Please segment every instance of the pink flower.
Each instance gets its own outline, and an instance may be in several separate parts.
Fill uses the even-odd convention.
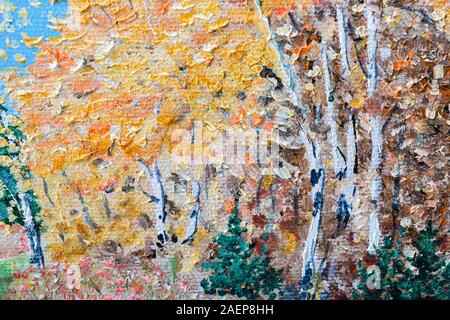
[[[82,258],[79,264],[80,268],[83,269],[88,269],[90,267],[91,263],[91,259],[89,257],[86,257]]]
[[[49,275],[56,275],[58,273],[58,269],[50,269],[48,272]]]
[[[184,292],[186,292],[187,291],[188,283],[187,281],[182,281],[179,286],[181,291]]]
[[[151,280],[149,276],[145,275],[140,278],[144,281],[144,282],[148,284],[151,283]]]
[[[79,267],[76,265],[70,265],[66,272],[67,275],[66,280],[66,285],[69,290],[77,289],[78,290],[80,289],[80,285],[81,277]]]
[[[23,252],[27,252],[29,249],[29,245],[28,240],[25,234],[21,235],[20,234],[19,241],[19,249]]]
[[[126,282],[126,280],[122,278],[120,278],[115,281],[116,285],[120,286],[124,286]]]
[[[115,292],[118,294],[121,294],[125,292],[126,290],[123,288],[118,288],[118,290],[117,288]]]
[[[123,264],[119,264],[118,267],[120,269],[128,269],[128,265],[125,263],[121,263]]]
[[[98,276],[100,278],[109,278],[110,276],[108,272],[109,271],[103,270],[99,270],[95,272],[96,276]]]
[[[105,266],[112,268],[115,267],[115,261],[116,260],[113,259],[109,260],[105,262]]]

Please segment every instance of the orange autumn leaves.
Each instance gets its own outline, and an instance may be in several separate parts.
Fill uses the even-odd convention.
[[[304,0],[300,1],[290,0],[272,0],[270,1],[261,1],[262,5],[263,11],[267,16],[271,16],[277,19],[282,19],[286,17],[290,12],[294,12],[298,10],[306,11],[313,6],[318,6],[322,4],[330,2],[332,0]]]
[[[101,83],[92,76],[86,76],[88,77],[83,77],[75,78],[72,82],[72,90],[75,96],[79,97],[91,94],[92,93],[97,89],[100,87]]]
[[[247,113],[241,106],[237,107],[237,112],[236,114],[231,116],[229,120],[229,122],[232,126],[239,125],[244,125],[244,126],[250,123],[252,126],[256,128],[263,127],[266,129],[271,129],[272,127],[272,122],[270,121],[265,121],[264,116],[259,114],[253,114],[252,116],[248,117]]]
[[[107,239],[140,246],[146,236],[154,235],[154,231],[137,229],[140,235],[134,235],[133,220],[143,214],[152,216],[154,208],[142,191],[152,192],[138,159],[150,163],[155,160],[166,161],[179,141],[172,141],[172,133],[179,129],[189,131],[195,121],[205,121],[205,141],[212,141],[226,129],[233,125],[267,129],[272,127],[268,107],[263,108],[257,98],[269,92],[271,84],[259,76],[262,64],[273,68],[275,58],[264,37],[254,25],[253,20],[257,18],[251,6],[237,10],[218,1],[184,3],[174,6],[172,2],[160,1],[133,1],[134,9],[130,9],[127,0],[70,2],[71,7],[76,15],[71,23],[61,23],[58,27],[62,35],[42,47],[35,62],[30,68],[30,75],[16,78],[9,83],[17,88],[31,88],[25,94],[13,96],[23,117],[25,130],[28,138],[26,154],[30,168],[39,179],[34,184],[42,202],[49,230],[48,241],[54,258],[59,260],[76,259]],[[77,191],[78,189],[93,219],[99,226],[99,230],[90,230],[79,215],[83,210]],[[177,208],[182,214],[180,220],[174,222],[173,229],[182,230],[186,223],[184,215],[190,211],[190,203]],[[42,188],[42,178],[46,179],[55,207],[51,206]],[[105,200],[109,205],[113,219],[107,220]],[[247,96],[242,102],[236,96],[244,90]],[[208,215],[215,215],[220,208],[209,208]],[[61,171],[65,171],[73,186],[63,178]],[[50,84],[56,88],[50,95],[46,87]],[[66,243],[61,243],[58,233],[64,233]],[[216,189],[217,202],[221,201],[222,194]],[[36,87],[41,87],[42,94],[34,92]],[[135,16],[134,11],[148,13]]]
[[[76,65],[75,60],[70,57],[67,53],[63,52],[55,47],[48,46],[43,48],[43,49],[36,59],[35,63],[31,65],[28,69],[35,77],[40,78],[57,78],[65,75],[69,73]]]
[[[394,61],[393,66],[393,68],[394,72],[398,72],[404,70],[406,70],[409,66],[410,68],[411,62],[410,62],[415,56],[414,49],[411,49],[404,60],[400,60]]]

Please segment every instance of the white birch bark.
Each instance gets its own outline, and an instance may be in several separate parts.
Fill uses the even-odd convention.
[[[357,154],[356,141],[356,134],[355,121],[354,114],[350,112],[348,117],[346,139],[347,166],[346,179],[343,194],[348,205],[349,211],[349,218],[351,217],[353,208],[353,198],[355,194],[356,190],[355,181],[355,172]]]
[[[305,111],[301,103],[300,98],[300,83],[299,78],[296,72],[291,64],[288,59],[285,58],[280,46],[275,39],[275,35],[269,21],[267,17],[263,14],[260,2],[259,0],[254,0],[255,7],[260,21],[262,21],[264,24],[268,33],[267,38],[270,46],[275,53],[278,61],[282,67],[283,77],[287,84],[286,86],[288,89],[288,94],[295,106],[299,108],[303,111]]]
[[[7,111],[1,110],[0,114],[1,118],[1,119],[2,124],[6,130],[7,129],[9,128],[9,123],[8,116],[6,112]]]
[[[168,236],[166,232],[165,225],[167,213],[166,210],[167,202],[167,198],[164,189],[160,172],[156,159],[153,163],[153,170],[141,159],[137,160],[143,165],[145,173],[149,182],[152,192],[152,199],[156,207],[155,212],[156,225],[157,239],[162,246],[168,240]]]
[[[44,267],[44,259],[41,244],[40,234],[35,224],[35,223],[30,206],[29,201],[28,195],[20,191],[19,197],[21,208],[24,218],[24,225],[26,229],[27,234],[31,253],[30,261],[39,268]]]
[[[314,273],[318,270],[316,252],[318,235],[319,233],[322,219],[324,196],[326,179],[325,170],[322,165],[318,170],[314,169],[311,170],[311,178],[312,190],[311,195],[313,203],[312,220],[309,229],[303,253],[303,258],[302,273],[300,299],[305,299]],[[323,163],[321,156],[317,159],[315,167],[318,167],[318,165]],[[320,150],[318,150],[318,154],[321,154]]]
[[[303,145],[305,146],[311,177],[312,188],[311,197],[314,204],[313,206],[312,219],[309,230],[303,253],[302,280],[301,279],[302,289],[301,297],[305,295],[305,292],[308,288],[311,280],[311,276],[316,272],[316,257],[317,239],[319,232],[322,218],[323,200],[325,185],[325,172],[323,164],[322,153],[320,147],[313,142],[309,135],[311,131],[307,122],[305,122],[299,126],[299,136]],[[288,94],[295,106],[305,113],[308,111],[302,104],[300,98],[301,94],[300,87],[300,80],[296,72],[291,64],[285,57],[280,47],[274,39],[274,33],[268,19],[263,14],[259,0],[254,0],[255,7],[260,20],[264,23],[267,30],[269,43],[275,52],[284,73],[284,78],[287,83]]]
[[[200,199],[201,189],[200,184],[198,180],[194,180],[192,184],[192,195],[195,201],[194,206],[189,217],[188,224],[186,231],[184,241],[183,239],[182,244],[189,243],[193,240],[198,228],[198,224],[200,213],[201,215],[200,204]]]
[[[348,79],[350,72],[350,61],[348,51],[348,41],[346,25],[347,25],[347,20],[346,13],[343,8],[341,3],[336,3],[336,10],[338,27],[338,31],[340,47],[341,65],[342,69],[342,73],[345,78]]]
[[[370,170],[372,179],[370,188],[371,200],[373,204],[373,210],[369,216],[369,240],[368,251],[372,252],[378,247],[381,237],[381,233],[379,225],[379,219],[381,188],[382,183],[380,167],[381,163],[383,141],[382,126],[382,119],[381,115],[374,115],[370,117],[371,133],[371,140],[372,144]],[[379,22],[375,12],[375,8],[372,0],[367,0],[367,23],[368,43],[367,47],[368,67],[368,97],[373,98],[377,89],[377,83],[378,79],[376,54],[377,50],[377,30]]]
[[[328,55],[327,41],[322,41],[321,46],[321,56],[323,72],[323,78],[327,103],[327,114],[325,118],[327,124],[330,129],[330,138],[331,150],[333,161],[333,166],[336,177],[340,180],[345,176],[346,172],[346,159],[342,153],[342,148],[339,136],[338,131],[336,120],[334,97],[331,79]]]
[[[353,199],[355,192],[355,173],[354,175],[357,154],[356,153],[356,134],[355,121],[353,112],[350,109],[347,123],[346,142],[346,162],[347,168],[343,188],[338,202],[337,209],[338,218],[339,222],[338,229],[343,229],[353,213]],[[350,59],[348,47],[347,22],[347,16],[342,4],[338,2],[336,5],[338,31],[340,46],[342,76],[348,83],[350,80]]]
[[[1,115],[0,113],[1,118],[1,122],[4,128],[7,130],[9,129],[9,121],[7,112],[5,110],[1,110]],[[7,138],[9,144],[14,144],[14,143],[16,140],[15,136],[13,134],[9,134],[8,133]]]
[[[22,211],[24,219],[24,224],[26,231],[31,253],[30,258],[31,263],[35,265],[39,268],[44,267],[44,257],[41,242],[40,232],[36,226],[32,213],[32,211],[30,207],[28,195],[22,192],[19,192],[18,195],[20,203],[15,200],[18,208],[17,209]],[[7,131],[9,128],[9,123],[8,116],[6,111],[2,110],[0,115],[2,124]],[[8,135],[9,144],[15,142],[15,137],[12,135]]]

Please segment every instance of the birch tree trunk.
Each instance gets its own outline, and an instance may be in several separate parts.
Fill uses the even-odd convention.
[[[192,178],[192,195],[194,199],[194,206],[189,217],[186,231],[184,239],[181,244],[183,244],[192,242],[197,231],[199,218],[201,212],[200,207],[200,195],[201,193],[200,178],[196,179]],[[203,156],[201,147],[203,143],[203,130],[202,126],[199,126],[197,122],[194,122],[191,132],[191,175],[193,178],[196,174],[196,167],[203,164]],[[205,182],[205,188],[208,186]],[[206,179],[206,173],[205,176]]]
[[[40,231],[38,229],[35,223],[30,206],[30,202],[29,195],[20,191],[19,198],[21,205],[22,212],[24,217],[24,224],[29,242],[30,249],[31,253],[30,259],[31,263],[35,265],[39,268],[44,267],[44,258],[41,243]]]
[[[55,208],[55,204],[51,198],[49,192],[48,185],[45,178],[42,178],[43,188],[45,196],[46,194],[47,199],[53,208],[54,206]]]
[[[141,159],[137,160],[143,165],[145,173],[149,182],[150,186],[152,190],[152,199],[155,204],[156,208],[155,212],[156,226],[157,238],[161,246],[168,240],[168,236],[166,232],[165,225],[167,213],[167,197],[165,193],[160,172],[156,159],[153,163],[152,171],[149,166]]]
[[[198,228],[198,222],[201,211],[200,208],[200,199],[201,189],[200,184],[198,180],[195,180],[192,184],[192,196],[194,197],[195,203],[189,218],[188,225],[185,236],[185,238],[182,242],[182,244],[189,243],[193,240]]]
[[[321,43],[321,57],[323,69],[323,78],[325,90],[325,94],[327,101],[327,113],[326,120],[327,124],[330,129],[331,146],[331,150],[333,161],[333,167],[335,175],[338,180],[342,180],[346,175],[347,168],[346,163],[346,159],[342,152],[342,148],[338,132],[336,120],[335,109],[334,97],[331,79],[328,55],[327,50],[327,42],[323,40]]]
[[[14,194],[10,189],[11,196],[13,197],[18,209],[22,212],[24,220],[24,226],[26,230],[27,236],[29,242],[30,252],[30,262],[36,266],[37,268],[41,268],[45,266],[43,252],[41,244],[41,240],[40,231],[35,222],[33,215],[32,209],[30,206],[30,195],[19,190],[14,190]],[[9,125],[8,116],[5,110],[2,109],[0,115],[1,123],[5,129],[9,129]],[[18,142],[16,138],[13,134],[8,134],[7,139],[10,144],[14,144]]]
[[[347,18],[346,13],[343,8],[341,3],[336,3],[336,11],[338,28],[338,32],[340,47],[342,73],[345,79],[348,79],[350,75],[350,61],[348,51],[348,40],[346,27],[347,23]]]
[[[313,203],[312,220],[309,229],[308,234],[303,253],[303,260],[301,286],[301,292],[300,297],[305,298],[307,289],[309,288],[312,276],[317,271],[316,260],[316,256],[317,240],[322,219],[325,184],[326,179],[321,149],[309,136],[310,129],[308,123],[299,124],[299,137],[306,150],[306,156],[308,160],[310,173],[311,175],[310,179],[312,186],[311,198]],[[261,5],[259,0],[254,0],[256,11],[259,17],[259,20],[263,22],[268,32],[268,37],[269,43],[275,52],[284,73],[284,78],[287,83],[286,89],[288,95],[296,107],[303,113],[309,112],[302,104],[300,98],[301,94],[300,87],[300,80],[296,72],[291,64],[285,57],[279,45],[274,38],[274,33],[268,19],[262,12]]]
[[[357,157],[356,137],[355,116],[351,110],[350,110],[348,115],[346,139],[347,168],[346,175],[342,192],[338,201],[337,211],[339,224],[337,229],[341,230],[344,229],[353,213],[353,199],[356,193],[355,176],[356,161]]]
[[[312,277],[317,270],[316,252],[318,235],[319,233],[322,220],[324,197],[326,177],[323,165],[323,159],[317,159],[315,167],[319,169],[312,169],[310,181],[312,185],[312,190],[311,195],[313,203],[312,220],[309,229],[308,234],[303,253],[303,260],[302,273],[300,299],[307,299],[307,292],[310,287]]]
[[[371,184],[370,191],[371,201],[373,205],[373,209],[369,216],[369,238],[368,251],[372,252],[378,247],[381,237],[381,233],[379,225],[380,202],[382,181],[381,178],[381,163],[383,140],[382,125],[383,127],[381,112],[370,117],[372,150],[371,151],[371,161],[370,165],[371,175]],[[378,76],[376,55],[377,49],[377,30],[379,21],[376,15],[373,0],[367,0],[367,23],[368,43],[367,47],[368,67],[368,98],[371,99],[376,95]]]
[[[96,229],[99,227],[98,226],[92,218],[90,214],[89,209],[83,196],[79,188],[72,183],[71,179],[70,179],[65,171],[63,171],[62,174],[66,179],[67,181],[75,191],[77,194],[80,202],[82,206],[82,210],[83,214],[82,214],[84,222],[89,225],[92,229]]]
[[[355,183],[355,170],[357,153],[356,140],[355,118],[352,110],[348,110],[349,114],[347,123],[346,142],[346,169],[343,187],[337,205],[338,231],[344,229],[352,214],[353,208],[353,198],[356,190]],[[347,20],[347,15],[343,8],[341,3],[337,3],[336,7],[338,30],[340,49],[342,76],[348,83],[350,80],[350,60],[348,51]]]
[[[327,98],[327,117],[326,115],[327,124],[330,129],[331,146],[333,162],[333,167],[335,175],[338,180],[343,180],[343,184],[337,187],[341,188],[336,210],[336,217],[338,221],[338,230],[344,229],[350,217],[352,208],[351,201],[353,193],[349,191],[354,189],[353,182],[354,159],[355,155],[356,142],[354,134],[353,117],[349,116],[347,136],[347,158],[343,153],[336,122],[334,98],[329,67],[328,51],[327,41],[322,41],[321,46],[321,56],[323,67],[323,75],[326,98]],[[348,61],[348,58],[344,57],[341,59]],[[342,31],[338,33],[342,36]],[[350,167],[347,166],[349,162]]]

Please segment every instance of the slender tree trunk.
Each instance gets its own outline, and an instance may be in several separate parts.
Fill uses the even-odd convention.
[[[346,226],[353,213],[353,199],[356,192],[355,179],[355,173],[357,152],[356,139],[355,116],[350,109],[348,117],[346,139],[347,166],[346,177],[341,195],[338,201],[338,207],[337,211],[338,217],[338,230],[343,230]]]
[[[371,140],[372,144],[370,168],[372,181],[370,191],[371,201],[373,205],[373,209],[369,216],[369,238],[368,251],[373,252],[379,245],[381,234],[379,223],[380,202],[382,181],[381,176],[381,163],[383,144],[383,137],[382,128],[383,126],[381,113],[370,116],[371,134]],[[376,95],[378,76],[376,55],[377,49],[377,30],[379,21],[376,15],[373,0],[367,0],[367,21],[368,43],[367,49],[368,63],[368,99],[372,98]]]
[[[328,55],[327,50],[328,50],[326,41],[322,41],[321,46],[321,56],[323,68],[323,76],[325,91],[327,102],[327,113],[326,120],[327,124],[330,129],[331,147],[331,152],[333,160],[334,172],[338,180],[342,180],[346,175],[347,168],[346,163],[346,159],[342,152],[342,149],[337,127],[335,111],[335,107],[333,90],[331,80]]]
[[[40,232],[35,223],[30,206],[30,202],[29,195],[20,191],[19,195],[19,199],[21,203],[22,208],[22,212],[24,216],[24,223],[29,243],[31,254],[30,259],[31,263],[35,265],[39,268],[44,267],[44,258],[43,251],[41,245],[41,241]]]
[[[347,18],[346,13],[343,8],[341,3],[336,3],[336,10],[338,27],[338,31],[340,47],[341,63],[342,73],[344,78],[348,79],[350,75],[350,61],[348,51],[348,40],[346,27],[347,25]]]
[[[6,111],[2,109],[0,112],[0,113],[1,122],[3,126],[7,131],[9,128],[9,121],[8,116]],[[10,134],[8,134],[7,137],[8,142],[10,143],[14,143],[16,139],[15,139],[14,135]]]
[[[322,217],[323,203],[326,177],[323,162],[322,153],[320,147],[316,145],[309,135],[311,131],[307,122],[299,125],[299,137],[306,150],[306,156],[308,160],[312,186],[313,186],[311,194],[313,205],[312,219],[304,249],[303,256],[302,276],[301,285],[301,298],[305,298],[307,289],[309,288],[312,276],[316,271],[316,258],[317,238],[319,233]],[[308,110],[301,102],[300,98],[301,94],[299,77],[293,67],[285,57],[279,45],[275,40],[273,31],[269,21],[263,14],[259,0],[254,0],[255,8],[260,20],[264,23],[268,33],[268,38],[270,45],[275,52],[284,73],[284,78],[287,83],[286,89],[288,94],[294,105],[298,108],[301,113],[307,114]]]
[[[303,260],[302,273],[300,299],[307,299],[307,292],[310,287],[313,274],[317,272],[316,255],[317,242],[322,220],[326,175],[322,159],[318,158],[315,162],[315,169],[312,169],[310,181],[312,185],[312,190],[311,194],[313,203],[312,219],[308,233],[303,253]]]
[[[108,220],[111,218],[111,211],[107,194],[104,190],[103,193],[103,197],[104,203],[103,203],[105,211],[106,216]]]
[[[89,225],[92,229],[97,229],[98,225],[94,222],[90,214],[89,209],[81,192],[79,188],[72,183],[72,182],[65,171],[63,171],[62,174],[75,191],[77,194],[80,202],[82,206],[83,218],[84,222]]]
[[[189,217],[188,223],[184,239],[181,244],[183,244],[192,242],[197,231],[198,227],[198,222],[201,211],[200,208],[200,200],[201,188],[199,179],[192,180],[192,195],[194,198],[195,203],[193,208]],[[194,176],[195,169],[196,165],[201,164],[203,159],[202,151],[201,147],[203,140],[202,131],[202,127],[197,127],[197,123],[195,121],[192,126],[191,135],[191,175]],[[200,147],[196,147],[196,143],[200,145]],[[207,186],[205,182],[205,189]],[[205,179],[206,177],[206,171],[205,173]]]
[[[338,201],[337,208],[338,230],[343,230],[346,226],[352,214],[353,206],[353,199],[355,192],[355,170],[357,153],[356,142],[356,138],[355,117],[352,110],[348,109],[349,114],[347,123],[346,142],[346,169],[342,191]],[[341,63],[342,75],[348,83],[350,80],[350,60],[348,47],[347,22],[347,15],[343,8],[341,3],[337,3],[336,6],[338,31],[340,46]]]
[[[55,205],[49,194],[48,185],[45,178],[42,178],[43,187],[44,193],[46,196],[48,200],[52,207],[55,207]]]
[[[152,191],[153,202],[155,203],[156,207],[155,213],[156,223],[157,238],[161,246],[168,240],[168,236],[166,232],[165,225],[167,214],[167,197],[164,190],[161,174],[156,159],[153,163],[153,170],[151,170],[149,166],[141,159],[137,159],[143,166]]]
[[[16,197],[12,194],[10,195],[14,198],[17,205],[17,209],[22,211],[23,216],[24,220],[24,224],[26,231],[29,243],[30,251],[30,262],[38,268],[42,268],[45,267],[43,249],[42,251],[40,231],[35,222],[30,205],[30,198],[29,194],[22,192],[18,193],[19,203]],[[2,109],[0,116],[2,124],[5,129],[9,129],[9,125],[8,116],[5,110]],[[10,143],[16,143],[16,139],[14,135],[8,135],[7,138]]]
[[[198,228],[198,222],[201,211],[200,208],[200,199],[201,189],[200,184],[198,180],[195,180],[192,184],[192,194],[195,200],[194,208],[193,208],[189,218],[188,226],[186,231],[185,238],[182,242],[183,244],[188,243],[189,243],[193,240]]]
[[[330,129],[331,146],[334,172],[337,179],[344,181],[337,204],[336,213],[336,217],[338,221],[338,230],[344,229],[350,217],[350,210],[351,205],[349,199],[349,195],[346,191],[348,174],[347,159],[342,152],[342,148],[338,132],[336,120],[334,98],[329,67],[328,53],[327,52],[328,48],[326,41],[322,41],[321,46],[321,56],[323,67],[323,75],[326,98],[327,98],[327,124]],[[354,147],[354,141],[349,141],[349,136],[347,136],[347,143],[352,142]],[[354,125],[352,120],[350,126]],[[351,145],[347,144],[348,149]],[[353,132],[351,132],[351,136],[353,137]],[[348,58],[344,58],[341,60],[345,60]],[[353,151],[351,147],[349,151]]]
[[[398,234],[397,235],[398,226],[398,216],[400,209],[400,197],[401,169],[401,165],[399,159],[396,165],[396,173],[394,181],[394,192],[391,200],[392,210],[392,221],[393,227],[392,225],[394,238],[396,241]]]
[[[267,37],[270,46],[276,54],[278,62],[279,62],[282,68],[283,73],[283,77],[287,83],[286,87],[288,95],[296,107],[303,111],[307,111],[303,106],[300,100],[300,80],[296,72],[291,64],[288,59],[285,58],[280,46],[275,40],[275,36],[269,20],[263,13],[262,10],[260,0],[254,0],[255,8],[259,18],[266,28],[268,33]]]
[[[9,128],[9,123],[6,111],[2,109],[0,112],[0,116],[2,124],[6,130],[7,129]]]

